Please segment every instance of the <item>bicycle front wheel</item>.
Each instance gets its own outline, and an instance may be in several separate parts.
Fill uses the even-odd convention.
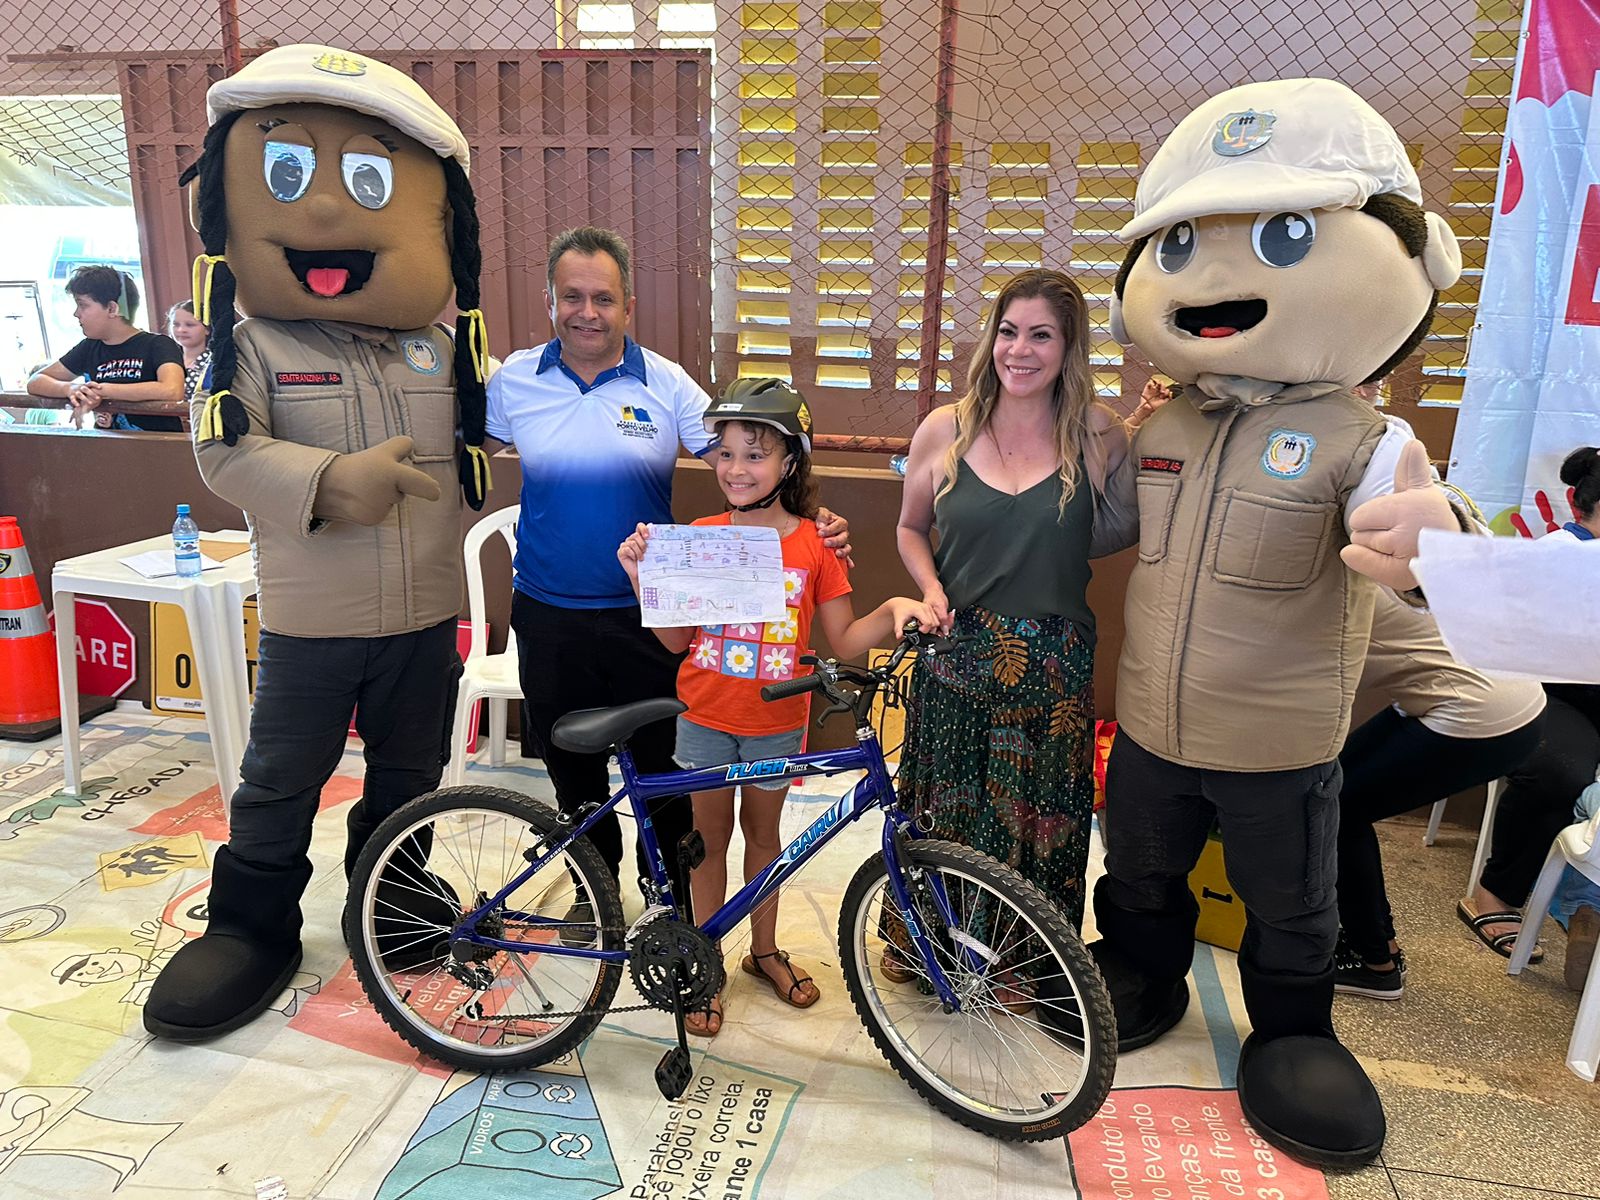
[[[1115,1022],[1109,996],[1090,955],[1064,917],[1037,888],[997,860],[953,843],[918,839],[909,845],[913,902],[919,924],[929,937],[937,963],[959,998],[959,1009],[947,1013],[931,983],[929,970],[908,936],[881,854],[862,865],[846,891],[840,915],[840,948],[844,977],[858,1013],[880,1051],[907,1083],[935,1107],[969,1128],[1006,1140],[1033,1141],[1062,1137],[1094,1117],[1110,1090],[1116,1059]],[[937,883],[948,897],[951,919],[941,917],[935,899]]]
[[[344,930],[357,976],[377,1013],[401,1038],[426,1055],[454,1066],[484,1072],[539,1066],[575,1048],[599,1024],[619,985],[622,968],[618,962],[541,952],[549,945],[620,950],[623,940],[623,913],[617,883],[586,838],[575,842],[513,890],[477,923],[477,933],[526,947],[515,951],[478,947],[467,962],[456,961],[448,943],[454,924],[494,896],[528,867],[527,852],[565,836],[553,811],[516,792],[488,787],[458,787],[437,791],[407,803],[382,823],[363,850],[351,878]]]

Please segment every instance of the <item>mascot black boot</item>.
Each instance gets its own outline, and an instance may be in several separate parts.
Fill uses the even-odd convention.
[[[411,837],[380,874],[373,902],[375,928],[380,958],[389,971],[402,971],[444,958],[449,952],[449,932],[462,914],[459,895],[449,883],[426,868],[433,841],[432,827],[424,827]],[[382,819],[371,819],[365,797],[352,806],[347,817],[346,877],[350,878],[360,854]],[[348,947],[349,937],[349,902],[340,924]],[[350,897],[359,906],[361,897]]]
[[[229,1033],[259,1016],[288,985],[301,963],[301,915],[299,902],[312,873],[309,863],[287,869],[264,869],[242,862],[224,846],[215,853],[208,905],[209,923],[206,933],[181,947],[157,977],[143,1011],[143,1022],[148,1032],[173,1041],[198,1042]]]
[[[1377,1091],[1357,1059],[1338,1041],[1332,1027],[1333,969],[1316,976],[1275,975],[1254,970],[1241,960],[1239,968],[1245,1003],[1253,1028],[1242,1049],[1238,1068],[1237,1089],[1244,1116],[1266,1141],[1315,1166],[1351,1169],[1370,1163],[1381,1150],[1386,1132],[1386,1119]]]
[[[1117,904],[1109,894],[1109,879],[1102,877],[1095,889],[1094,912],[1101,938],[1089,946],[1109,990],[1117,1018],[1119,1055],[1149,1045],[1174,1027],[1186,1012],[1190,999],[1186,978],[1193,956],[1193,935],[1199,908],[1187,889],[1162,911],[1137,912]]]

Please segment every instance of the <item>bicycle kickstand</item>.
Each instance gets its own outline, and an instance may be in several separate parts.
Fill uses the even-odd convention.
[[[655,1080],[662,1095],[669,1101],[679,1099],[694,1075],[686,1039],[685,1013],[680,989],[683,967],[680,963],[673,963],[675,997],[673,1007],[678,1044],[664,1054],[655,1069]]]

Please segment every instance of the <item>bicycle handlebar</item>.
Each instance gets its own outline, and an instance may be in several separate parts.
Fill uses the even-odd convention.
[[[886,662],[877,668],[869,669],[819,659],[809,654],[800,660],[817,668],[812,674],[763,686],[760,695],[768,702],[817,691],[823,692],[835,707],[830,711],[848,711],[854,714],[858,724],[864,724],[878,688],[890,682],[907,653],[915,650],[930,657],[951,652],[955,647],[975,640],[974,635],[953,635],[945,637],[923,633],[912,621],[902,633],[899,643]],[[861,690],[853,695],[840,691],[836,684],[841,682],[856,684]]]
[[[825,678],[818,674],[810,674],[802,677],[781,681],[764,686],[759,690],[764,700],[771,702],[822,689],[826,683]]]

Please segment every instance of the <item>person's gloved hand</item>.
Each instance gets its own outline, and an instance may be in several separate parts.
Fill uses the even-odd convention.
[[[440,485],[426,473],[406,462],[414,449],[411,437],[397,436],[369,449],[336,457],[320,477],[312,509],[313,516],[323,520],[337,520],[370,526],[380,524],[405,495],[429,501],[437,501],[441,495]]]
[[[1396,464],[1393,494],[1377,497],[1358,506],[1350,515],[1351,543],[1340,551],[1347,566],[1398,592],[1409,591],[1419,586],[1409,564],[1417,553],[1420,530],[1427,527],[1458,531],[1462,528],[1440,488],[1435,488],[1424,443],[1414,440],[1405,446]]]

